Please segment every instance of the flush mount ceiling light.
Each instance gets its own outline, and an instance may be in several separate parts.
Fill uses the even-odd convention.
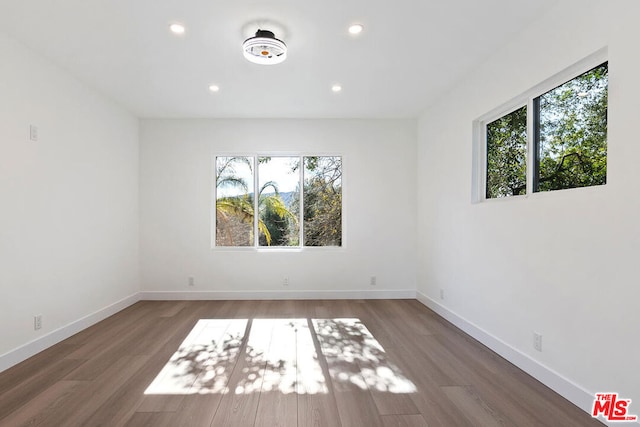
[[[281,63],[286,59],[287,51],[286,43],[276,38],[273,32],[259,29],[254,36],[244,41],[243,46],[243,53],[245,58],[251,62],[264,65],[271,65]]]

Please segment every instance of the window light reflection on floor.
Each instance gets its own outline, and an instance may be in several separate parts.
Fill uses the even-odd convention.
[[[416,391],[415,385],[403,375],[399,368],[388,361],[384,349],[358,318],[344,319],[200,319],[168,362],[145,391],[145,395],[223,394],[231,392],[238,394],[247,394],[257,392],[270,392],[306,394],[328,394],[328,375],[334,387],[346,387],[355,386],[363,390],[370,389],[380,392],[397,393],[412,393]],[[320,358],[326,361],[324,370]]]

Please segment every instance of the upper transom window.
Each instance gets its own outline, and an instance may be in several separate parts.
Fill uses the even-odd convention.
[[[499,113],[489,115],[475,122],[476,134],[476,144],[481,146],[476,151],[477,160],[476,187],[475,200],[501,198],[539,192],[602,185],[606,183],[607,169],[607,116],[608,94],[608,62],[603,62],[562,83],[555,79],[547,85],[534,89],[518,101],[510,103]]]

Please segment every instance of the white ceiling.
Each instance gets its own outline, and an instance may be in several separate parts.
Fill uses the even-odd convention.
[[[121,104],[139,117],[360,118],[415,117],[464,75],[559,0],[252,0],[0,0],[0,28],[6,33],[67,70],[81,80]],[[251,64],[242,57],[241,43],[259,26],[272,30],[287,43],[289,50],[287,62],[272,66]],[[173,22],[185,23],[187,34],[177,38],[167,28]],[[353,22],[361,23],[366,27],[359,37],[349,35],[346,28]],[[335,82],[343,85],[342,93],[333,93],[330,88]],[[219,93],[210,93],[208,86],[215,83],[221,87]]]

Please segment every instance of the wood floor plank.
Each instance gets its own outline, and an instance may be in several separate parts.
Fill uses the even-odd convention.
[[[424,366],[424,358],[417,352],[409,352],[397,351],[396,354],[398,366],[400,367],[418,388],[418,392],[411,394],[412,400],[430,427],[437,426],[447,427],[450,426],[471,426],[471,423],[443,393],[438,383],[433,380],[428,366]]]
[[[332,319],[314,319],[313,327],[321,347],[323,356],[326,360],[337,407],[341,422],[343,427],[360,426],[382,426],[381,421],[375,404],[366,382],[355,359],[358,354],[364,353],[367,349],[367,343],[363,342],[358,330],[353,326],[352,322],[334,318]]]
[[[246,335],[248,328],[248,319],[230,319],[229,326],[225,332],[223,340],[215,344],[200,364],[199,368],[200,372],[196,380],[171,419],[172,426],[209,426],[216,412],[241,353],[246,344]]]
[[[451,334],[446,336],[438,334],[437,338],[451,353],[456,355],[459,362],[456,366],[468,380],[477,395],[496,412],[500,413],[500,418],[511,419],[519,419],[518,425],[527,426],[539,425],[541,422],[525,398],[521,400],[516,393],[504,393],[515,384],[511,377],[513,367],[504,360],[494,355],[484,356],[488,352],[477,343],[470,342],[456,334]],[[519,382],[516,388],[522,388],[523,384]],[[458,345],[454,345],[460,339]]]
[[[140,322],[129,330],[121,334],[118,339],[112,340],[100,348],[94,350],[94,354],[89,359],[83,366],[69,374],[65,379],[70,380],[94,380],[108,368],[114,361],[122,356],[130,353],[130,349],[146,336],[158,320],[154,317],[146,318]],[[74,358],[78,355],[69,355]]]
[[[311,319],[306,319],[299,326],[296,345],[297,351],[297,375],[296,390],[298,406],[298,427],[304,427],[341,426],[339,414],[326,360],[322,355],[321,348],[316,336],[313,332],[313,325]],[[315,313],[314,307],[309,308]]]
[[[426,334],[416,338],[404,329],[401,322],[394,322],[384,321],[385,317],[379,314],[381,310],[377,310],[371,314],[379,319],[382,326],[388,333],[384,340],[390,344],[387,347],[392,354],[397,353],[400,355],[419,354],[423,370],[423,374],[428,376],[433,383],[440,385],[464,385],[468,383],[468,378],[461,374],[456,366],[452,365],[450,360],[442,356],[441,344],[435,342],[435,336]]]
[[[353,323],[355,335],[351,335],[351,341],[355,338],[365,346],[364,351],[355,358],[357,364],[371,394],[379,414],[383,415],[400,414],[419,414],[418,410],[411,398],[410,394],[417,392],[417,387],[402,371],[396,364],[392,362],[382,346],[361,322],[357,321]]]
[[[199,318],[205,319],[224,318],[231,318],[235,312],[235,301],[219,301],[183,301],[187,303],[187,305],[183,310],[187,312],[192,312],[197,311]]]
[[[415,300],[273,300],[265,301],[141,301],[0,374],[0,426],[40,425],[45,426],[142,426],[165,427],[188,426],[395,426],[472,426],[479,425],[556,426],[599,426],[603,425]]]
[[[505,424],[514,425],[513,421],[506,422],[502,417],[496,415],[493,410],[480,399],[470,386],[443,386],[442,389],[445,394],[461,411],[466,416],[471,420],[474,425],[480,425],[490,427],[498,427]]]
[[[256,415],[256,420],[254,424],[257,427],[297,427],[297,398],[296,394],[297,378],[297,372],[296,341],[301,322],[295,319],[284,319],[269,319],[273,324],[268,353],[265,356],[266,362]]]
[[[34,420],[39,413],[49,411],[54,407],[60,405],[64,398],[70,394],[75,393],[79,388],[84,386],[86,382],[78,381],[57,381],[52,385],[22,406],[17,410],[13,411],[10,415],[0,420],[0,425],[9,426],[35,425]]]
[[[206,369],[215,365],[220,369],[220,358],[226,356],[229,335],[235,338],[236,333],[243,333],[246,326],[244,322],[233,319],[199,319],[190,332],[145,391],[145,395],[136,412],[174,412],[179,408],[186,395],[203,392],[199,388]]]
[[[212,426],[249,426],[255,424],[256,414],[266,366],[266,356],[270,344],[273,326],[273,322],[261,321],[249,320],[249,333],[237,363],[232,373],[212,422]]]
[[[175,319],[161,318],[154,327],[160,329],[165,334],[150,334],[149,341],[141,344],[147,354],[138,356],[139,348],[131,350],[131,357],[143,357],[147,358],[147,363],[136,372],[124,383],[119,385],[102,405],[95,410],[91,417],[86,420],[86,425],[99,425],[104,420],[110,420],[110,425],[120,425],[130,418],[140,405],[145,396],[145,391],[153,378],[161,371],[166,362],[168,354],[178,348],[179,344],[194,326],[199,315],[200,306],[196,306],[192,313],[185,312]]]
[[[7,370],[0,372],[0,399],[3,394],[24,382],[28,378],[38,375],[43,371],[51,369],[52,364],[65,357],[75,350],[75,346],[63,342],[45,350]]]
[[[123,425],[133,416],[146,387],[146,379],[157,373],[162,366],[162,362],[149,356],[129,356],[133,358],[139,358],[147,362],[128,374],[126,379],[115,386],[111,388],[111,392],[92,412],[89,416],[83,419],[82,425],[91,426],[103,426],[107,427]]]
[[[385,415],[381,417],[382,421],[384,427],[428,427],[428,425],[420,413],[415,415]]]
[[[83,363],[83,360],[75,360],[61,359],[56,361],[47,369],[40,370],[37,374],[29,377],[24,381],[16,385],[12,388],[0,395],[0,421],[4,418],[21,407],[29,403],[32,399],[36,399],[40,393],[57,382],[63,379],[67,374],[75,369]]]
[[[95,356],[98,352],[103,351],[109,347],[109,344],[119,341],[122,337],[136,329],[136,325],[153,311],[153,305],[142,302],[138,302],[132,306],[84,330],[64,341],[65,342],[76,346],[76,350],[67,355],[67,358],[78,359],[84,359]]]
[[[140,412],[175,412],[195,381],[200,372],[194,365],[199,351],[206,351],[210,343],[199,339],[207,327],[207,322],[201,319],[191,330],[187,336],[151,383],[145,390],[143,398],[135,411]],[[216,340],[220,338],[228,325],[228,321],[219,333],[211,339]]]
[[[171,418],[170,414],[159,412],[137,412],[123,424],[122,427],[176,427]],[[197,425],[193,424],[194,427]]]
[[[529,410],[535,414],[535,420],[540,424],[548,424],[551,419],[556,419],[563,420],[563,425],[569,427],[580,427],[601,425],[599,420],[589,417],[583,419],[584,412],[568,401],[560,396],[552,390],[521,370],[517,370],[506,376],[509,380],[505,391],[520,402],[520,407],[527,401]]]
[[[160,313],[159,314],[160,317],[173,317],[175,316],[188,305],[188,301],[178,301],[180,302],[171,301],[167,308]]]
[[[403,322],[385,322],[385,327],[397,343],[396,348],[403,349],[407,352],[420,354],[423,363],[429,367],[428,371],[432,379],[440,385],[468,385],[469,382],[468,377],[460,368],[461,365],[456,363],[458,360],[457,355],[451,352],[438,340],[438,336],[433,334],[424,334],[417,336],[406,330]]]
[[[72,392],[61,398],[57,405],[49,407],[35,415],[29,422],[34,425],[49,425],[54,426],[77,425],[85,425],[84,420],[91,416],[96,409],[123,383],[144,364],[146,358],[140,357],[135,358],[124,357],[113,361],[112,365],[99,376],[96,381],[82,381],[83,386],[75,388]]]

